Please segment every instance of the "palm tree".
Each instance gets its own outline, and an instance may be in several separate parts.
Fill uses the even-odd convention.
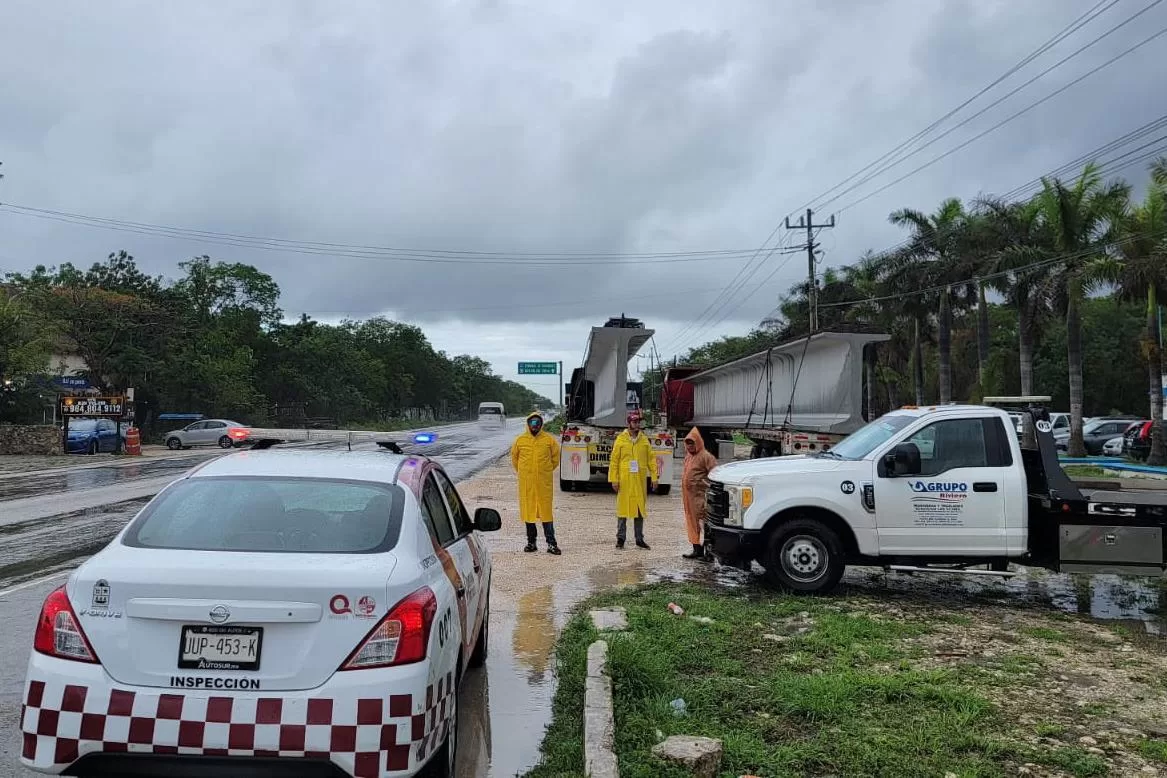
[[[1158,317],[1159,302],[1167,298],[1167,186],[1152,183],[1143,202],[1124,214],[1118,225],[1117,259],[1103,268],[1107,278],[1115,283],[1121,296],[1127,300],[1146,301],[1146,328],[1142,350],[1147,362],[1151,419],[1154,420],[1148,464],[1160,465],[1167,461],[1162,430],[1163,411],[1162,376],[1164,372]]]
[[[1083,380],[1080,310],[1083,298],[1100,280],[1097,262],[1105,258],[1105,250],[1117,221],[1125,211],[1131,188],[1123,182],[1104,183],[1096,165],[1091,162],[1073,184],[1067,185],[1059,180],[1042,179],[1042,189],[1036,196],[1037,207],[1052,236],[1055,250],[1065,259],[1058,272],[1051,274],[1066,322],[1071,426],[1068,455],[1082,458],[1086,453],[1082,438]]]
[[[966,304],[968,295],[952,287],[968,278],[969,265],[965,259],[966,225],[967,217],[960,199],[950,198],[942,203],[937,211],[930,216],[912,209],[903,209],[893,212],[888,219],[894,224],[908,228],[913,232],[903,257],[907,260],[902,272],[914,276],[916,288],[941,287],[931,295],[937,304],[938,377],[939,401],[942,405],[952,400],[951,342],[952,320],[952,306],[955,290],[957,305]]]
[[[1017,311],[1020,388],[1023,396],[1033,396],[1034,356],[1052,312],[1045,277],[1048,270],[1037,263],[1050,260],[1052,242],[1040,218],[1040,212],[1035,201],[1016,203],[993,198],[984,198],[978,204],[978,209],[984,212],[982,225],[985,231],[985,242],[992,260],[986,268],[989,279],[987,285],[1005,298],[1006,303]],[[1024,443],[1028,447],[1036,446],[1034,431],[1026,416]]]

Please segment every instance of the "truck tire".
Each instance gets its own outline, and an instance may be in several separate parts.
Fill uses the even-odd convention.
[[[564,492],[570,492],[574,490],[574,482],[570,480],[564,479],[560,479],[560,490]]]
[[[661,496],[667,496],[670,492],[671,488],[671,484],[658,484],[655,491],[655,494]]]
[[[773,531],[767,541],[763,562],[768,583],[785,590],[806,594],[824,593],[834,588],[843,575],[845,564],[840,539],[832,529],[818,520],[801,518],[782,524]]]

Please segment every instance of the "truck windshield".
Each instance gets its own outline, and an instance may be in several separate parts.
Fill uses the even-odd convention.
[[[855,460],[864,458],[872,451],[887,441],[916,418],[907,414],[891,414],[885,415],[861,428],[833,448],[828,452],[839,458]]]

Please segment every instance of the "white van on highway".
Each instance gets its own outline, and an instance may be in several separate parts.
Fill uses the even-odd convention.
[[[488,426],[492,426],[505,427],[506,423],[505,409],[502,403],[496,402],[481,402],[478,408],[478,420],[481,425]]]

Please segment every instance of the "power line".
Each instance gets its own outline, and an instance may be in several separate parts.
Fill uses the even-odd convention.
[[[412,249],[303,241],[207,231],[111,219],[3,203],[0,210],[11,214],[127,233],[205,242],[230,246],[301,254],[448,264],[547,266],[609,264],[646,264],[741,259],[756,253],[756,249],[728,249],[681,252],[603,253],[516,253]]]
[[[1132,53],[1136,50],[1167,33],[1167,26],[1141,41],[1039,100],[1020,110],[994,125],[883,186],[862,197],[857,199],[838,209],[835,213],[841,213],[883,192],[973,143],[1076,85],[1092,75]]]
[[[1008,71],[959,106],[935,121],[928,127],[867,166],[804,205],[804,208],[865,172],[919,139],[1005,79],[1077,30],[1089,23],[1117,3],[1117,0],[1101,0],[1101,1]],[[706,321],[712,319],[728,303],[720,298],[714,301],[688,326],[672,342],[684,345],[683,339],[687,333],[700,330]],[[752,258],[735,276],[730,286],[739,291],[761,268]],[[758,249],[760,253],[783,225],[779,223]],[[710,317],[709,312],[720,303],[720,307]],[[725,297],[732,299],[733,291]]]
[[[822,202],[818,206],[820,210],[830,203],[834,202],[868,182],[921,152],[987,112],[1120,29],[1163,2],[1163,0],[1154,0],[1150,4],[1076,50],[996,100],[899,159],[887,164],[855,183]],[[972,140],[978,139],[1023,113],[1078,83],[1085,78],[1135,50],[1136,46],[1058,90],[986,132],[976,136]],[[960,145],[957,149],[963,148],[968,143]],[[1142,43],[1150,42],[1156,35]],[[840,212],[851,206],[847,206],[838,210]],[[874,194],[885,190],[880,188]],[[898,183],[902,178],[892,183]],[[912,175],[922,168],[918,168]]]
[[[1034,188],[1040,188],[1043,178],[1057,178],[1080,167],[1101,155],[1117,149],[1128,143],[1167,127],[1167,113],[1133,130],[1063,164],[1057,168],[1042,176],[1031,180],[999,196],[1005,200],[1016,200]]]
[[[801,249],[787,248],[779,244],[770,249],[760,261],[756,261],[756,256],[765,250],[765,246],[777,233],[781,226],[781,222],[771,233],[758,250],[756,255],[734,276],[726,290],[716,298],[664,347],[666,351],[673,350],[675,344],[680,343],[687,336],[691,339],[692,335],[700,331],[733,299],[733,295],[742,289],[766,262],[775,253],[790,255],[798,253]],[[783,260],[778,267],[782,267],[788,260]]]
[[[814,205],[837,189],[893,156],[928,134],[983,95],[1044,53],[1115,5],[1119,0],[1101,0],[1096,5],[1076,19],[1024,58],[1015,64],[1004,73],[960,104],[903,142],[806,203],[797,210]]]

